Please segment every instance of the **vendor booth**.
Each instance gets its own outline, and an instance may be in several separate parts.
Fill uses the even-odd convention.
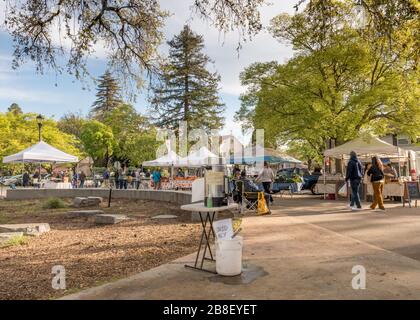
[[[288,164],[295,165],[302,164],[302,162],[288,155],[281,152],[281,151],[270,148],[265,148],[261,146],[257,145],[258,146],[246,147],[243,151],[233,154],[229,159],[228,163],[233,164],[250,165],[254,165],[259,162],[260,163],[267,162],[274,165],[281,165]]]
[[[22,163],[23,165],[26,163],[39,163],[41,166],[41,163],[73,163],[78,162],[78,157],[68,154],[62,151],[55,148],[43,141],[41,141],[36,144],[28,148],[17,153],[3,158],[3,163]],[[41,187],[48,188],[62,188],[72,188],[70,183],[61,182],[57,183],[53,182],[47,182]]]
[[[384,163],[392,164],[398,172],[398,177],[391,179],[387,178],[384,188],[384,197],[404,197],[405,187],[404,183],[411,180],[409,174],[410,160],[409,162],[410,152],[388,143],[374,136],[366,136],[357,138],[335,148],[329,149],[324,152],[325,159],[324,162],[324,171],[322,179],[323,183],[318,183],[316,187],[317,193],[323,193],[325,199],[327,194],[334,194],[337,200],[338,195],[338,191],[345,182],[345,166],[349,158],[349,153],[352,151],[356,152],[360,161],[364,163],[370,163],[373,156],[376,156],[382,159]],[[330,158],[341,159],[342,167],[342,174],[330,174],[326,173],[326,164],[330,164]],[[362,193],[366,196],[373,195],[372,185],[365,181]]]
[[[222,158],[216,155],[203,146],[198,150],[190,152],[190,154],[183,158],[179,157],[174,151],[171,151],[166,155],[154,160],[143,162],[143,166],[161,167],[165,167],[169,169],[171,173],[166,176],[162,175],[161,186],[162,190],[175,189],[188,190],[192,188],[192,184],[197,178],[197,173],[189,174],[187,169],[183,176],[176,175],[174,172],[177,168],[185,168],[197,171],[199,171],[202,167],[214,165],[219,163],[224,164],[225,162],[224,158]]]

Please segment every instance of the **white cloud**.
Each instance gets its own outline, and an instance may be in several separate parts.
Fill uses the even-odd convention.
[[[45,91],[37,89],[36,90],[25,88],[11,87],[7,87],[2,85],[0,89],[0,99],[6,100],[10,100],[12,102],[41,102],[47,104],[57,104],[63,101],[63,97],[59,94],[48,91]]]

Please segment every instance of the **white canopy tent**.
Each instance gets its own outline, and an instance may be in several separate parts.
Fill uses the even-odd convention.
[[[352,151],[356,152],[359,158],[369,162],[371,157],[376,156],[380,158],[394,158],[398,159],[399,172],[401,173],[400,158],[408,158],[408,151],[384,141],[372,135],[368,135],[359,137],[344,144],[334,148],[324,151],[324,156],[341,159],[343,160],[349,158],[349,153]],[[325,189],[326,180],[325,165],[325,159],[324,161],[324,170],[323,174],[324,186],[324,200],[326,196]]]
[[[219,164],[219,161],[221,158],[221,162],[220,164],[225,164],[225,158],[221,157],[218,156],[210,151],[205,147],[203,146],[198,150],[191,152],[187,157],[181,158],[179,162],[175,166],[182,167],[195,167],[209,165],[214,165]]]
[[[170,150],[167,154],[154,160],[146,161],[143,162],[143,166],[173,166],[179,163],[180,159],[181,159],[174,151]]]
[[[354,151],[360,156],[374,156],[394,158],[407,157],[407,150],[402,149],[398,147],[388,143],[376,137],[372,136],[362,137],[357,138],[335,148],[329,149],[324,152],[324,156],[329,157],[337,158],[348,157],[350,152],[350,151]]]
[[[78,157],[66,153],[53,147],[45,142],[41,141],[36,144],[24,150],[12,155],[3,158],[3,163],[28,163],[32,162],[39,163],[46,163],[44,162],[53,163],[51,162],[59,163],[63,163],[78,162]]]

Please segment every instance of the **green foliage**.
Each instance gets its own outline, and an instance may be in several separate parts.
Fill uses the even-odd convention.
[[[161,82],[153,88],[154,95],[151,101],[152,107],[156,113],[154,117],[157,121],[158,125],[173,129],[177,128],[180,121],[187,121],[188,129],[219,129],[223,124],[223,118],[221,115],[224,109],[224,104],[220,102],[218,95],[218,84],[220,80],[220,76],[207,70],[207,64],[211,62],[210,58],[202,52],[204,45],[203,37],[194,33],[188,26],[185,26],[181,33],[168,42],[169,47],[169,62],[163,66],[162,77]]]
[[[80,139],[82,129],[83,125],[86,121],[86,120],[82,115],[79,111],[79,113],[73,112],[68,112],[61,117],[57,124],[58,128],[63,132],[73,135],[77,138]]]
[[[99,160],[104,160],[106,165],[109,159],[113,152],[115,141],[112,129],[108,126],[96,120],[90,120],[86,121],[82,127],[81,140],[83,143],[85,151],[97,162]]]
[[[156,140],[156,131],[146,118],[138,113],[133,106],[126,104],[120,104],[106,115],[104,122],[106,124],[111,128],[115,139],[115,145],[113,154],[115,159],[124,162],[129,162],[133,165],[139,165],[144,161],[154,159],[159,144]]]
[[[13,236],[9,239],[2,245],[3,247],[18,246],[27,244],[29,239],[28,238],[27,236],[21,235],[23,236],[16,235],[14,236]]]
[[[43,204],[43,208],[46,209],[54,209],[63,208],[67,207],[67,203],[62,200],[63,199],[57,198],[50,198],[46,200],[47,201]]]
[[[115,78],[113,78],[110,72],[106,71],[99,79],[99,83],[97,87],[96,99],[92,106],[91,110],[91,114],[95,119],[100,120],[104,120],[111,111],[115,108],[122,103],[120,91],[120,87],[118,83]]]
[[[22,114],[23,112],[19,105],[16,103],[12,103],[8,109],[8,110],[6,111],[11,112],[15,114]]]
[[[281,143],[290,145],[291,149],[298,152],[298,158],[319,160],[329,139],[335,140],[337,144],[341,144],[365,132],[371,132],[381,135],[390,134],[407,134],[414,137],[420,133],[419,127],[415,125],[420,119],[420,108],[418,104],[420,93],[418,85],[419,73],[417,66],[419,49],[415,36],[418,31],[413,20],[400,21],[398,27],[392,30],[393,45],[389,46],[388,34],[381,36],[369,29],[362,30],[353,28],[351,22],[352,1],[337,2],[331,1],[331,6],[324,10],[319,6],[309,7],[301,13],[291,16],[283,14],[273,19],[270,30],[275,38],[291,44],[297,54],[285,64],[279,64],[274,62],[253,64],[241,74],[241,82],[249,87],[247,93],[241,97],[242,106],[237,115],[238,120],[248,120],[247,127],[264,128],[266,143],[270,145]]]

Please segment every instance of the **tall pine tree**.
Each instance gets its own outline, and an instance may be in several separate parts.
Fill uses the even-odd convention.
[[[122,103],[120,92],[120,87],[118,83],[115,78],[113,78],[110,72],[106,71],[99,79],[99,83],[97,87],[96,99],[92,106],[91,111],[91,116],[98,120],[103,121],[107,113],[108,113],[114,109]]]
[[[168,42],[169,48],[169,61],[163,66],[161,81],[153,88],[152,109],[157,112],[154,116],[158,125],[173,129],[177,128],[179,121],[187,121],[188,129],[194,129],[199,128],[207,130],[212,129],[217,129],[223,126],[223,117],[221,116],[224,110],[224,105],[220,100],[217,93],[220,76],[207,70],[207,64],[212,62],[210,58],[202,52],[204,45],[203,37],[194,33],[188,26],[184,26],[183,31]]]

